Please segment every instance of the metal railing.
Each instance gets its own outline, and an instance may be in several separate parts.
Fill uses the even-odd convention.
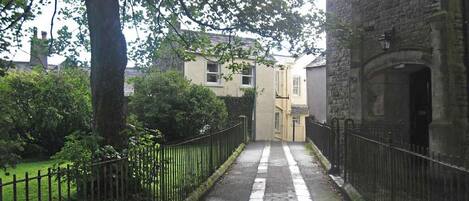
[[[338,135],[337,129],[333,129],[332,126],[325,123],[316,122],[308,117],[306,119],[306,137],[313,141],[316,146],[326,158],[327,158],[331,165],[330,173],[337,174],[341,165],[340,156],[341,158],[340,149],[340,139]]]
[[[349,120],[341,124],[344,129],[340,129],[337,119],[333,126],[326,126],[320,123],[308,121],[308,136],[315,144],[336,170],[330,173],[343,177],[345,182],[354,186],[365,199],[371,201],[377,200],[382,201],[462,201],[469,200],[469,170],[461,166],[462,158],[453,156],[449,156],[430,151],[426,148],[409,144],[399,139],[399,129],[391,125],[358,125]]]
[[[246,126],[244,122],[213,134],[188,139],[178,143],[131,149],[126,157],[92,164],[79,167],[68,165],[64,168],[48,169],[47,173],[38,172],[33,176],[29,173],[25,173],[24,178],[18,179],[17,175],[13,175],[11,181],[3,182],[0,178],[0,201],[21,201],[25,200],[50,201],[54,200],[105,201],[133,200],[138,201],[155,200],[160,201],[178,201],[184,199],[211,176],[246,139]]]

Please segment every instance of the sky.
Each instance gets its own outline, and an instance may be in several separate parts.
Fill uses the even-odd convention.
[[[50,6],[45,6],[41,15],[37,17],[32,21],[25,23],[25,29],[36,26],[38,29],[39,36],[42,30],[48,32],[48,38],[50,37],[51,19],[54,8],[52,4],[48,5]],[[8,56],[15,61],[29,61],[30,45],[30,36],[26,36],[22,43],[22,48],[16,48],[12,47]],[[56,32],[60,28],[66,24],[70,29],[70,30],[74,30],[77,26],[73,22],[61,21],[56,19],[54,22],[54,27],[53,31]],[[59,55],[51,55],[48,59],[48,64],[59,64],[64,61],[65,58]],[[131,41],[137,38],[137,33],[133,30],[129,30],[127,29],[123,31],[127,41]],[[326,0],[317,0],[317,6],[322,9],[325,9],[326,5]],[[274,53],[275,54],[287,55],[288,53],[285,49]],[[58,11],[65,5],[60,1],[58,1]],[[325,40],[322,40],[318,46],[324,48],[325,48]],[[129,61],[128,67],[131,67],[135,65],[135,61]],[[90,54],[84,52],[82,57],[90,58]],[[239,34],[242,35],[249,36],[244,34]]]

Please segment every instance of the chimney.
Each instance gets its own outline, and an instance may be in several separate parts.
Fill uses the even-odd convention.
[[[47,32],[46,31],[42,31],[41,34],[42,41],[43,40],[47,40]]]
[[[41,33],[41,38],[37,38],[37,28],[33,28],[33,36],[31,39],[30,63],[30,66],[34,67],[36,66],[40,66],[45,69],[47,69],[48,65],[47,56],[48,58],[48,47],[47,32],[43,31]]]

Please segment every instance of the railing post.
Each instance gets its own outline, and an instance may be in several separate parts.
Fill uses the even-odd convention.
[[[0,201],[3,201],[3,185],[1,177],[0,180]]]
[[[393,155],[392,156],[393,148],[393,139],[392,132],[389,131],[387,134],[388,140],[389,149],[388,158],[389,156],[388,161],[390,162],[390,166],[389,170],[390,170],[389,176],[391,188],[391,201],[394,201],[395,199],[395,187],[394,183],[395,177],[393,174],[394,174],[394,170]]]
[[[213,163],[213,135],[212,135],[208,138],[210,138],[210,147],[209,145],[210,149],[209,160],[210,167],[209,167],[211,172],[215,171],[214,170]]]
[[[244,115],[240,115],[239,117],[240,121],[242,124],[243,133],[244,143],[247,143],[248,142],[247,135],[247,117]]]
[[[348,141],[349,129],[354,128],[354,121],[351,119],[347,119],[344,123],[345,128],[344,129],[344,181],[347,182],[348,182],[348,171],[347,169],[350,164],[348,164],[348,156],[349,158],[348,151]],[[350,156],[352,156],[351,154]],[[353,127],[350,127],[351,126]]]
[[[165,149],[164,145],[160,145],[160,150],[161,148],[160,155],[160,168],[161,166],[160,173],[160,195],[162,200],[166,200],[165,180],[164,169],[165,168],[164,166],[165,160],[164,162],[165,153]]]
[[[332,152],[331,154],[332,158],[331,163],[332,168],[331,166],[330,174],[336,175],[340,175],[340,150],[341,152],[340,145],[340,127],[339,122],[337,118],[332,118],[331,123],[330,136],[332,136],[331,143]]]
[[[332,124],[335,125],[335,135],[336,145],[335,162],[337,164],[335,164],[338,170],[338,174],[340,175],[341,173],[341,169],[340,171],[341,165],[341,156],[342,150],[341,141],[340,124],[339,119],[335,118],[333,119],[332,120]]]

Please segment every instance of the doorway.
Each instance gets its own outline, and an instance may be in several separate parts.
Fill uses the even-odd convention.
[[[425,148],[429,148],[429,126],[432,120],[432,109],[431,76],[431,72],[429,68],[424,68],[410,74],[410,115],[411,119],[410,130],[410,140],[411,144],[417,145]]]

